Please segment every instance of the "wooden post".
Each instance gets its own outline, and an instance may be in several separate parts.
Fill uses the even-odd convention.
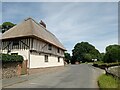
[[[17,66],[17,74],[19,78],[21,74],[21,65],[20,62]]]

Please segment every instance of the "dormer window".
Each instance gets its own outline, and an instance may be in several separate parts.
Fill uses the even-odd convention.
[[[52,45],[50,43],[48,46],[48,50],[52,50]]]

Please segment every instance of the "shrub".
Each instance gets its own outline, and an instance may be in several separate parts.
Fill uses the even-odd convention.
[[[20,55],[14,55],[4,54],[0,54],[2,57],[2,59],[1,59],[3,63],[6,62],[22,62],[24,60],[22,56]]]
[[[98,67],[102,69],[108,68],[109,67],[116,66],[120,65],[120,62],[108,63],[99,62],[95,62],[94,61],[93,66]]]

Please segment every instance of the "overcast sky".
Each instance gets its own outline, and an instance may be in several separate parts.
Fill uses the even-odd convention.
[[[88,42],[96,47],[100,52],[104,52],[105,51],[105,47],[111,44],[114,44],[118,43],[118,3],[116,2],[91,2],[78,2],[80,3],[70,2],[72,3],[66,2],[41,2],[37,3],[33,2],[29,3],[31,2],[22,3],[4,2],[2,4],[2,22],[9,21],[17,24],[21,22],[28,17],[31,17],[38,22],[42,19],[46,24],[47,25],[47,29],[55,35],[61,42],[70,53],[76,43],[84,41],[84,42]]]

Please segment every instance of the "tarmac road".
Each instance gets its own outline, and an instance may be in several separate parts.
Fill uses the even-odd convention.
[[[45,74],[38,76],[33,79],[29,79],[29,80],[24,82],[15,84],[7,87],[5,88],[98,88],[97,82],[97,78],[103,73],[104,73],[104,71],[100,69],[94,67],[90,64],[81,64],[79,65],[71,65],[65,66],[65,69],[52,73]]]

